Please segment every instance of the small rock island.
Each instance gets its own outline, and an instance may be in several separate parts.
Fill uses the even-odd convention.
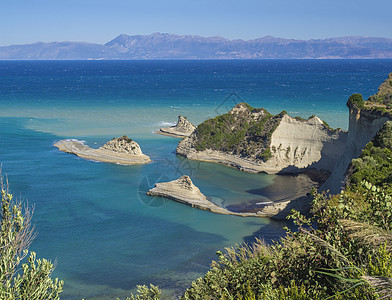
[[[155,133],[174,137],[178,138],[182,138],[190,136],[192,134],[196,127],[184,117],[180,115],[179,114],[177,124],[174,126],[159,129],[159,130],[155,131]]]
[[[115,163],[124,165],[143,164],[149,163],[151,160],[147,155],[143,154],[141,148],[136,142],[124,135],[124,136],[113,139],[97,149],[91,148],[80,141],[71,139],[57,141],[54,145],[56,147],[61,151],[68,153],[74,154],[82,158],[97,161]]]

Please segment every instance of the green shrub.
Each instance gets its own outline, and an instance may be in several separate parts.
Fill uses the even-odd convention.
[[[254,108],[245,103],[240,103],[235,107],[241,107],[242,110],[234,113],[230,112],[210,119],[198,125],[195,131],[196,139],[193,147],[198,151],[203,151],[208,149],[226,152],[242,156],[248,156],[265,161],[269,159],[271,155],[269,148],[270,146],[272,133],[276,128],[283,114],[274,116],[264,109]]]
[[[349,189],[362,191],[363,189],[361,182],[365,180],[376,186],[383,187],[390,192],[392,191],[391,183],[392,181],[392,122],[388,120],[372,140],[366,145],[358,159],[352,159],[348,181]]]
[[[137,288],[137,295],[131,294],[131,298],[127,297],[126,300],[159,300],[161,296],[161,292],[158,287],[154,286],[155,285],[150,284],[150,288],[144,285],[138,285]],[[119,298],[116,299],[119,300]]]
[[[347,102],[347,106],[350,107],[354,107],[358,109],[360,109],[364,108],[364,101],[362,95],[357,93],[350,96]]]
[[[51,276],[54,269],[53,263],[45,259],[36,259],[36,253],[28,250],[31,243],[35,236],[31,224],[31,211],[27,208],[23,209],[22,203],[14,200],[12,194],[8,192],[8,187],[3,184],[1,175],[1,221],[0,244],[0,299],[12,300],[15,299],[32,299],[37,300],[58,299],[63,287],[63,282],[56,279],[52,280]]]

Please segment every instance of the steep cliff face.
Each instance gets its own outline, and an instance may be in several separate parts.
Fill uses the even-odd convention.
[[[371,110],[366,108],[357,108],[359,106],[348,103],[349,109],[349,126],[347,143],[343,154],[336,165],[331,175],[325,183],[321,186],[320,190],[329,190],[331,194],[335,194],[341,191],[345,183],[345,174],[349,165],[350,165],[352,159],[357,158],[360,154],[362,150],[371,140],[383,126],[385,122],[392,119],[390,114],[381,112],[376,110]]]
[[[190,159],[216,162],[232,166],[244,171],[253,172],[264,172],[272,174],[281,173],[294,173],[303,171],[307,169],[312,169],[332,171],[335,164],[344,151],[347,137],[347,132],[340,130],[332,130],[317,117],[312,117],[307,120],[293,118],[284,113],[273,116],[263,109],[255,109],[245,104],[239,104],[227,114],[207,121],[198,126],[194,133],[180,142],[177,148],[177,153],[185,156]]]
[[[306,168],[312,168],[322,170],[332,171],[335,164],[344,151],[347,137],[347,132],[339,129],[333,131],[325,125],[322,120],[315,116],[310,118],[306,121],[294,119],[286,114],[272,135],[271,142],[272,157],[268,161],[269,164],[273,164],[280,168],[284,167],[283,171],[290,172]]]

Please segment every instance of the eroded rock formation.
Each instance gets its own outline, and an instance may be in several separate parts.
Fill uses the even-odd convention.
[[[176,125],[174,126],[159,129],[156,133],[180,138],[187,137],[192,134],[196,127],[184,117],[180,115],[179,117],[178,115],[178,121]]]
[[[74,154],[82,158],[104,162],[108,162],[127,165],[138,164],[144,164],[151,161],[149,157],[143,154],[139,144],[126,136],[123,136],[118,138],[114,138],[98,149],[91,148],[80,141],[72,139],[62,140],[59,141],[54,144],[59,150],[64,152]]]

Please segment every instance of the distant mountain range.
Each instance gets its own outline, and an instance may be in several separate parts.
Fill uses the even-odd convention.
[[[204,37],[189,35],[180,35],[155,33],[150,35],[139,35],[131,36],[122,34],[104,45],[92,43],[72,42],[58,42],[44,43],[40,42],[32,44],[5,46],[0,47],[0,60],[7,60],[101,60],[105,59],[110,60],[147,60],[170,59],[365,59],[392,58],[392,39],[372,37],[345,37],[322,39],[301,40],[277,38],[270,36],[252,40],[230,40],[220,37]]]

